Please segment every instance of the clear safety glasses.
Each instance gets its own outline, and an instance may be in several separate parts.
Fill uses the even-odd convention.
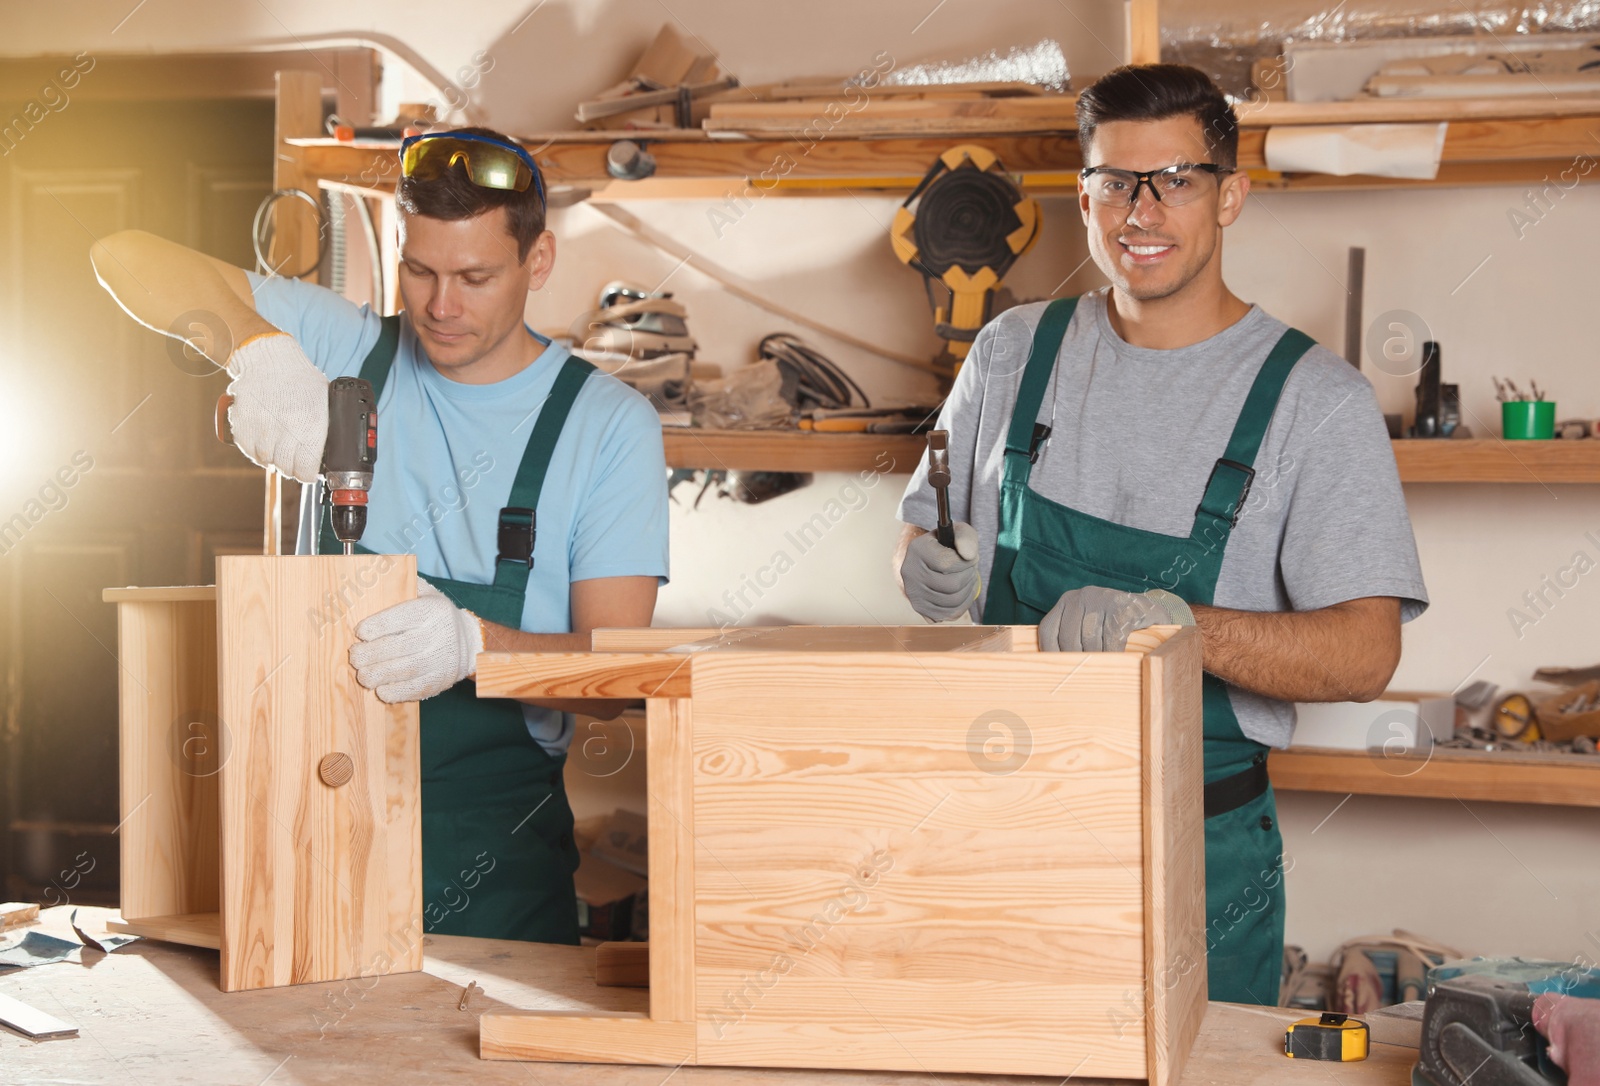
[[[1081,184],[1092,202],[1114,208],[1128,208],[1134,204],[1140,187],[1148,187],[1155,200],[1169,207],[1181,206],[1214,189],[1221,175],[1236,171],[1211,163],[1181,163],[1161,169],[1143,172],[1096,166],[1080,170]]]

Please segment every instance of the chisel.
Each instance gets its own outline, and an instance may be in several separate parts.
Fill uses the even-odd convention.
[[[936,540],[947,549],[955,549],[955,542],[952,519],[950,513],[948,490],[951,480],[948,456],[948,431],[933,430],[928,433],[928,479],[935,492],[937,507]]]

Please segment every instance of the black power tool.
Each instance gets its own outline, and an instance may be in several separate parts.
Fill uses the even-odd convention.
[[[1511,975],[1466,974],[1436,984],[1427,997],[1422,1024],[1419,1059],[1412,1076],[1413,1086],[1552,1086],[1566,1082],[1566,1075],[1549,1060],[1547,1040],[1532,1026],[1532,1007],[1537,996],[1527,981]],[[1561,963],[1551,963],[1553,971],[1564,968]]]
[[[353,546],[362,538],[367,520],[367,498],[372,482],[377,451],[376,438],[377,417],[372,386],[368,381],[358,378],[343,377],[331,381],[329,388],[329,423],[321,470],[324,487],[324,499],[330,508],[331,533],[341,542],[345,555],[353,554]]]
[[[346,555],[352,554],[354,545],[362,538],[367,520],[367,498],[372,482],[377,452],[376,438],[377,416],[371,383],[360,378],[342,377],[330,382],[328,431],[320,470],[322,499],[330,508],[330,528]],[[217,435],[226,444],[234,444],[227,412],[234,399],[225,393],[218,400],[216,416]]]

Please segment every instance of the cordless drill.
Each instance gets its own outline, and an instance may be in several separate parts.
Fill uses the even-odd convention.
[[[367,380],[342,376],[330,382],[328,431],[320,471],[324,501],[330,506],[330,527],[348,556],[363,535],[367,519],[367,494],[371,487],[377,451],[376,438],[377,417],[372,386]],[[218,401],[216,420],[218,438],[227,444],[234,444],[227,414],[234,398],[225,393]]]
[[[377,451],[376,442],[377,417],[371,383],[359,378],[341,377],[329,384],[329,426],[320,472],[324,482],[324,497],[330,508],[330,522],[333,535],[342,543],[344,554],[349,555],[364,533],[367,519],[367,496],[371,486]]]

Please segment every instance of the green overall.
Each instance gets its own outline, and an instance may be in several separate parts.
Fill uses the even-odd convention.
[[[565,756],[551,756],[531,737],[519,702],[508,699],[479,699],[470,678],[421,703],[423,914],[427,932],[577,945],[579,939],[574,874],[580,858],[572,837],[573,817],[562,782]],[[533,557],[537,504],[551,456],[576,396],[594,367],[569,356],[538,415],[505,508],[500,511],[496,571],[491,585],[429,576],[425,578],[453,602],[489,621],[519,630]],[[360,376],[373,384],[375,402],[380,397],[399,343],[399,316],[385,318],[382,336],[363,363]],[[319,553],[339,553],[325,509],[319,512]]]
[[[1035,333],[1006,439],[1000,500],[1000,524],[983,621],[988,624],[1036,624],[1067,591],[1093,585],[1138,592],[1161,586],[1192,604],[1211,605],[1227,542],[1248,494],[1255,459],[1289,373],[1313,341],[1297,330],[1286,331],[1260,368],[1221,459],[1214,466],[1187,539],[1141,530],[1100,519],[1043,497],[1028,488],[1031,470],[1048,427],[1036,421],[1077,298],[1056,300],[1048,306]],[[1283,930],[1282,841],[1275,823],[1275,802],[1265,770],[1267,747],[1244,736],[1233,711],[1226,684],[1209,673],[1202,678],[1208,975],[1211,1000],[1275,1005],[1281,972]]]

